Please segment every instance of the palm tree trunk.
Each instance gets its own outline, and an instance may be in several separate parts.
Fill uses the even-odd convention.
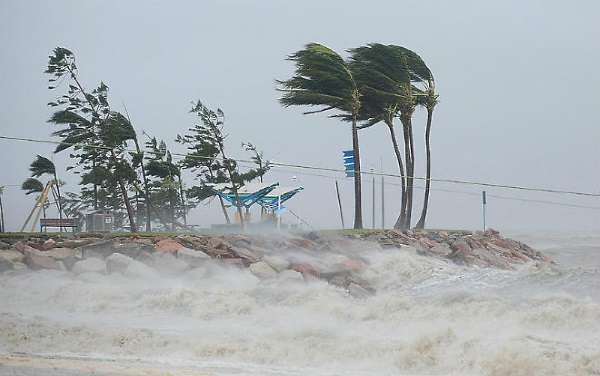
[[[142,152],[136,135],[133,140],[136,148],[137,153],[141,155],[140,164],[143,182],[144,186],[145,208],[147,217],[145,226],[146,232],[151,232],[151,214],[150,201],[149,194],[148,183],[145,172],[144,163],[144,156],[140,154],[142,154]]]
[[[112,159],[115,164],[115,170],[123,199],[126,206],[128,216],[130,225],[130,232],[134,233],[138,232],[135,222],[134,213],[132,206],[130,202],[124,182],[123,178],[118,168],[118,163],[115,152],[112,149],[110,150]]]
[[[389,123],[388,126],[394,150],[399,168],[401,179],[401,211],[399,216],[394,226],[395,229],[401,228],[400,224],[404,221],[404,208],[406,204],[406,183],[404,165],[402,159],[402,157],[397,140],[393,126],[393,123]]]
[[[412,214],[414,186],[414,181],[415,163],[414,159],[415,155],[414,150],[414,143],[412,127],[412,123],[411,119],[408,119],[408,130],[409,144],[410,162],[407,162],[407,195],[406,218],[406,222],[405,224],[406,228],[410,228],[412,218]]]
[[[362,205],[361,182],[361,170],[360,163],[359,144],[357,124],[356,116],[354,116],[352,123],[352,135],[354,158],[354,167],[355,171],[354,176],[355,200],[355,206],[354,229],[363,229],[362,216]]]
[[[401,120],[403,127],[404,148],[406,165],[406,170],[407,174],[406,179],[406,200],[403,200],[401,211],[399,218],[396,223],[394,227],[397,229],[404,229],[409,228],[410,221],[408,219],[409,215],[408,210],[410,198],[410,177],[411,173],[410,168],[411,164],[410,143],[409,129],[409,125],[405,116],[401,116]]]
[[[431,167],[430,135],[431,126],[433,109],[428,108],[428,114],[427,121],[425,138],[426,146],[426,165],[427,163],[426,172],[426,177],[424,197],[424,201],[422,210],[420,218],[416,226],[417,229],[423,229],[425,226],[425,222],[428,208],[428,204],[430,189]]]

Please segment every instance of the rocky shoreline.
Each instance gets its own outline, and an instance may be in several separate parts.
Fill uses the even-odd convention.
[[[113,234],[98,235],[90,234],[44,234],[5,236],[0,239],[0,273],[9,271],[50,269],[68,272],[77,275],[99,273],[105,274],[118,273],[132,277],[158,277],[169,274],[178,274],[201,266],[207,262],[221,262],[233,267],[246,268],[259,279],[280,278],[302,281],[311,278],[318,278],[346,289],[353,296],[365,296],[375,293],[369,282],[359,277],[368,262],[360,255],[373,250],[388,249],[414,253],[426,257],[433,257],[466,266],[508,269],[527,262],[554,263],[551,259],[523,243],[503,237],[496,231],[490,229],[485,232],[462,231],[458,232],[443,231],[391,230],[331,233],[325,232],[255,234],[222,233],[218,234],[142,235],[121,236]]]

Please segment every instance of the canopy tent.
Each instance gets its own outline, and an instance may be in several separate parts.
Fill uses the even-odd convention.
[[[239,198],[240,204],[238,204],[235,193],[229,184],[223,183],[222,184],[218,184],[211,188],[213,192],[226,200],[236,207],[243,206],[247,209],[277,187],[279,183],[268,184],[264,183],[249,183],[237,189],[237,195]]]
[[[269,211],[273,212],[281,208],[283,203],[291,198],[295,195],[300,191],[304,189],[302,186],[294,187],[281,187],[277,186],[274,190],[270,191],[267,195],[263,196],[258,203],[264,208]]]
[[[267,210],[272,212],[281,206],[282,203],[288,200],[304,188],[300,186],[296,187],[279,187],[279,183],[249,183],[237,189],[240,205],[247,209],[252,205],[257,203]],[[211,189],[214,193],[224,198],[234,206],[238,207],[235,195],[229,184],[218,184]]]

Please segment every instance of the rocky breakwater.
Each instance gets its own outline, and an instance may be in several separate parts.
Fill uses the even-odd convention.
[[[451,262],[477,267],[512,268],[517,264],[533,261],[551,263],[550,259],[522,243],[500,236],[498,232],[491,230],[485,232],[405,231],[388,230],[351,233],[338,233],[272,234],[267,235],[251,234],[184,234],[177,236],[89,236],[17,236],[0,238],[0,272],[9,273],[23,270],[56,269],[77,275],[92,276],[96,273],[108,274],[119,273],[132,278],[158,278],[163,275],[176,275],[212,262],[222,263],[231,267],[246,269],[258,278],[301,282],[313,279],[320,279],[344,289],[352,296],[363,297],[376,293],[369,282],[361,277],[363,270],[369,266],[365,253],[384,248],[396,248],[400,252],[411,252],[427,257],[437,257]]]

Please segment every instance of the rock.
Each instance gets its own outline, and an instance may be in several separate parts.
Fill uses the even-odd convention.
[[[65,266],[51,257],[44,255],[39,251],[34,252],[27,252],[24,260],[26,265],[31,269],[36,270],[43,269],[62,270],[66,270]]]
[[[244,259],[248,261],[248,264],[256,263],[260,260],[262,255],[256,251],[246,248],[242,248],[234,246],[231,246],[230,251],[233,256],[239,258]]]
[[[51,257],[56,260],[64,260],[70,257],[75,255],[80,254],[80,252],[73,249],[67,248],[54,248],[42,253],[45,255]]]
[[[284,270],[279,273],[277,277],[279,281],[284,282],[301,282],[304,280],[303,276],[300,272],[293,270]]]
[[[373,294],[372,292],[363,287],[358,284],[354,283],[350,283],[348,287],[348,294],[356,298],[366,298],[372,296]]]
[[[155,279],[160,277],[160,273],[154,269],[139,261],[131,259],[131,260],[125,271],[121,273],[128,277],[133,278],[151,279]]]
[[[103,240],[99,242],[87,244],[81,247],[82,252],[84,258],[95,258],[104,259],[114,252],[113,247],[114,249],[114,244],[113,240],[109,239],[110,240]]]
[[[474,256],[486,262],[490,265],[503,269],[511,269],[506,259],[483,248],[477,248],[472,251]]]
[[[154,247],[143,244],[136,242],[130,242],[117,244],[112,248],[113,253],[119,253],[125,255],[134,259],[137,259],[140,255],[146,248],[150,248],[154,252]]]
[[[107,257],[105,261],[107,270],[111,273],[118,272],[124,274],[124,273],[133,260],[133,259],[125,255],[118,253],[113,253]]]
[[[56,247],[56,241],[51,238],[42,243],[41,248],[41,250],[46,251],[47,251]]]
[[[309,264],[305,263],[296,263],[298,264],[293,264],[290,269],[296,271],[300,273],[304,276],[310,275],[311,276],[319,277],[321,273],[321,271],[317,268]]]
[[[24,256],[22,253],[12,249],[6,249],[0,251],[0,260],[4,260],[8,261],[12,263],[23,262],[24,258]]]
[[[277,271],[270,266],[267,262],[263,261],[259,261],[251,264],[249,267],[249,271],[257,277],[261,279],[273,278],[277,276]]]
[[[298,248],[306,250],[316,250],[317,248],[314,242],[308,239],[296,238],[291,238],[290,240],[289,238],[289,243]]]
[[[37,252],[38,250],[34,248],[27,245],[21,241],[18,241],[13,244],[12,249],[17,251],[23,254],[24,255],[29,252]]]
[[[91,257],[86,259],[78,261],[74,263],[71,269],[72,272],[78,275],[84,273],[101,273],[103,274],[107,272],[107,267],[106,262],[102,259],[95,257]]]
[[[190,269],[190,265],[183,260],[178,258],[172,253],[158,252],[152,253],[153,264],[158,271],[164,272],[168,274],[176,274],[184,272]]]
[[[4,258],[0,257],[0,273],[5,272],[3,271],[11,270],[15,268],[14,263]]]
[[[208,242],[207,246],[210,248],[217,249],[225,250],[229,251],[231,244],[223,239],[224,238],[216,237],[211,237]]]
[[[236,234],[229,234],[226,236],[226,240],[233,246],[241,248],[245,248],[249,249],[251,246],[251,240],[247,237],[242,235]]]
[[[347,288],[349,284],[348,280],[349,279],[344,276],[338,275],[339,276],[335,276],[328,281],[331,284],[345,288]]]
[[[281,272],[285,270],[289,269],[290,263],[288,260],[283,257],[276,255],[263,255],[262,260],[266,262],[274,269],[278,272]]]
[[[447,257],[452,251],[449,245],[445,243],[443,243],[435,246],[430,249],[429,248],[429,252],[442,257]]]
[[[10,244],[6,243],[2,241],[0,241],[0,250],[6,250],[11,248]]]
[[[81,247],[85,245],[100,241],[100,239],[98,238],[87,238],[83,239],[70,239],[58,242],[56,246],[67,248],[71,248],[73,249]]]
[[[156,242],[155,245],[156,250],[164,252],[175,252],[179,250],[182,246],[181,244],[171,238],[164,238],[166,239],[161,239]]]
[[[191,267],[197,267],[203,265],[206,261],[211,259],[211,257],[205,253],[201,251],[197,251],[186,247],[182,247],[176,252],[179,259],[187,263]]]
[[[235,266],[240,268],[244,268],[245,266],[243,260],[239,258],[228,258],[224,259],[219,259],[223,262],[229,265]]]

